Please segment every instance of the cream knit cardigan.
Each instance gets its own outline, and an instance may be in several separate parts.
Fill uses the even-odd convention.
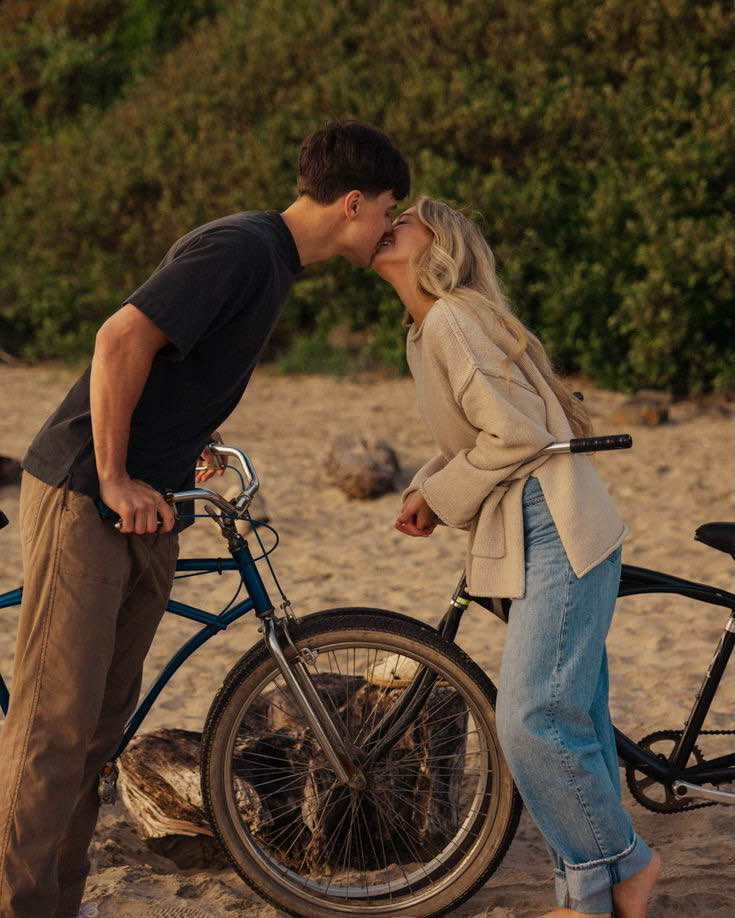
[[[502,358],[513,351],[514,340],[489,311],[451,304],[441,299],[432,306],[422,322],[409,328],[406,355],[415,382],[419,408],[441,452],[418,470],[402,497],[418,489],[443,524],[470,531],[465,569],[470,594],[500,598],[521,598],[525,592],[525,560],[522,497],[523,483],[532,474],[537,476],[574,575],[580,578],[623,542],[628,530],[589,457],[582,454],[554,454],[528,461],[540,450],[552,442],[569,440],[574,435],[559,401],[527,353],[511,366],[510,382],[506,382]]]

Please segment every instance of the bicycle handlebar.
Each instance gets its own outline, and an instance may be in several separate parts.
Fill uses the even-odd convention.
[[[243,517],[259,487],[259,479],[250,459],[246,454],[237,448],[218,443],[209,443],[208,448],[214,455],[229,456],[235,458],[239,463],[248,481],[247,485],[236,499],[228,500],[219,493],[210,489],[200,488],[177,492],[166,492],[167,499],[173,503],[184,501],[202,499],[210,501],[226,514],[240,518]],[[117,514],[101,502],[98,497],[97,503],[100,514],[104,518],[116,518],[115,528],[119,529],[121,524]]]
[[[230,514],[234,511],[239,517],[247,508],[259,487],[259,481],[255,470],[249,457],[239,449],[211,442],[208,447],[214,455],[231,456],[238,460],[249,480],[249,484],[237,499],[231,502],[222,497],[219,493],[206,489],[195,489],[188,491],[173,493],[173,501],[207,499]],[[574,438],[569,441],[551,444],[539,454],[589,452],[627,448],[632,447],[632,437],[628,434],[582,438]]]
[[[208,489],[200,488],[179,492],[172,492],[172,500],[175,502],[187,500],[206,499],[210,501],[226,512],[241,516],[247,509],[259,487],[259,480],[253,464],[247,455],[239,449],[218,443],[209,443],[208,448],[214,455],[229,456],[238,460],[249,483],[234,501],[229,501],[217,492]]]
[[[203,499],[209,501],[226,513],[241,518],[245,513],[259,487],[259,479],[250,458],[240,449],[218,443],[210,443],[207,448],[215,455],[235,458],[239,462],[249,483],[236,499],[228,500],[219,493],[209,489],[199,488],[178,492],[169,492],[168,497],[173,502]],[[632,447],[632,437],[627,434],[583,438],[574,438],[568,441],[553,443],[542,450],[537,455],[564,453],[589,452],[627,448]],[[100,510],[105,516],[117,516],[102,504]],[[118,528],[121,523],[114,523]]]
[[[615,435],[581,438],[574,438],[569,441],[551,444],[541,451],[539,455],[547,454],[564,453],[592,452],[628,448],[632,447],[632,437],[628,434],[619,434]]]

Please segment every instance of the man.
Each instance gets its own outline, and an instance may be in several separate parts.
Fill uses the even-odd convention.
[[[409,176],[405,160],[380,130],[354,122],[333,122],[304,141],[298,160],[298,198],[283,212],[241,212],[198,227],[178,240],[152,275],[98,330],[91,364],[34,439],[25,458],[21,495],[24,583],[9,714],[3,731],[0,764],[0,915],[4,918],[70,918],[77,915],[89,866],[87,851],[98,815],[98,771],[114,753],[139,694],[142,666],[170,591],[178,549],[173,512],[159,492],[193,487],[195,464],[215,429],[236,407],[297,274],[304,265],[337,255],[367,267],[384,235],[390,232],[394,204],[408,194]],[[121,517],[120,532],[101,520],[93,500],[98,496]]]

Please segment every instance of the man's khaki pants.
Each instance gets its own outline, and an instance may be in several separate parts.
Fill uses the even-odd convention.
[[[98,771],[117,749],[126,720],[133,711],[140,692],[142,666],[170,592],[178,549],[176,534],[124,535],[100,518],[91,497],[64,488],[50,487],[24,472],[21,495],[24,584],[8,716],[0,735],[0,917],[5,918],[70,918],[77,915],[89,866],[87,851],[98,815]]]

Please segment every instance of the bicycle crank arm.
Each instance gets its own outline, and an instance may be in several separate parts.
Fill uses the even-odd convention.
[[[675,780],[672,786],[674,794],[679,798],[699,798],[713,801],[729,805],[735,805],[735,793],[728,792],[713,788],[706,788],[680,780]]]
[[[293,667],[289,665],[277,636],[275,621],[272,617],[264,616],[261,620],[263,624],[265,643],[283,676],[297,704],[312,728],[319,744],[341,783],[357,788],[366,784],[362,771],[353,764],[343,741],[315,688],[303,663],[298,659]]]

